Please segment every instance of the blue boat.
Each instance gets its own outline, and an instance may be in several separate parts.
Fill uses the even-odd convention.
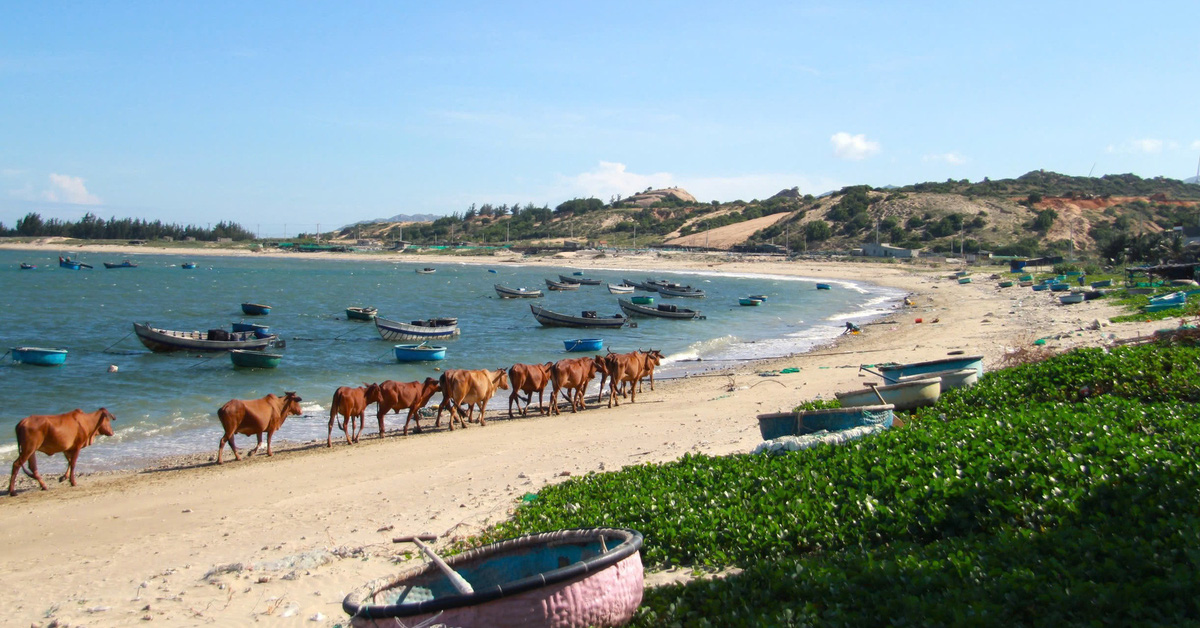
[[[194,269],[196,268],[196,264],[192,262],[186,262],[181,264],[181,269]]]
[[[771,440],[785,436],[799,436],[820,431],[838,431],[872,425],[892,426],[894,421],[894,406],[890,404],[793,412],[775,413],[758,415],[760,434],[764,440]]]
[[[744,306],[757,306],[761,304],[763,300],[752,298],[739,298],[739,305]]]
[[[45,366],[53,366],[62,365],[65,361],[68,351],[67,349],[33,347],[15,347],[11,349],[13,361],[26,364]]]
[[[830,284],[822,283],[817,283],[816,285],[816,289],[819,290],[831,290],[831,286]]]
[[[423,344],[394,345],[394,352],[397,362],[409,362],[432,361],[445,359],[446,353],[446,346],[438,346]]]
[[[1061,282],[1050,283],[1050,290],[1053,292],[1060,292],[1069,291],[1071,287],[1069,283]]]
[[[92,266],[67,257],[59,256],[59,267],[66,268],[72,270],[78,270],[82,268],[87,268],[91,270]]]
[[[267,305],[251,303],[242,303],[241,306],[242,311],[247,315],[265,315],[269,314],[271,307]]]
[[[1049,284],[1041,283],[1031,286],[1033,291],[1045,291],[1049,288]]]
[[[595,338],[593,339],[580,339],[564,340],[565,351],[578,351],[582,352],[593,351],[598,351],[602,349],[603,344],[602,339]]]
[[[255,332],[256,337],[261,338],[265,337],[269,335],[269,326],[255,323],[235,322],[232,325],[232,332]]]
[[[139,265],[129,260],[124,260],[123,262],[119,263],[104,262],[105,269],[131,268],[135,268]]]
[[[983,376],[983,356],[978,354],[973,356],[958,356],[928,361],[904,364],[883,364],[877,365],[880,376],[884,378],[886,384],[898,384],[901,378],[914,375],[920,375],[942,371],[974,368],[978,372],[979,376]]]

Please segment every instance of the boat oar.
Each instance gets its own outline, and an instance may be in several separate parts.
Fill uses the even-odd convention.
[[[435,535],[418,535],[393,538],[393,543],[411,542],[418,546],[435,565],[447,576],[457,591],[461,594],[468,595],[474,593],[473,589],[467,581],[447,564],[428,546],[421,540],[437,540]]]
[[[869,373],[885,379],[886,381],[886,377],[881,374],[876,372],[869,369],[864,365],[860,365],[859,371],[865,371]]]
[[[879,400],[881,405],[887,405],[887,403],[877,389],[878,384],[874,383],[868,383],[867,385],[869,386]]]

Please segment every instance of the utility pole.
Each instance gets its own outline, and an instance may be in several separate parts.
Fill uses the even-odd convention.
[[[785,257],[790,256],[790,224],[785,226]]]

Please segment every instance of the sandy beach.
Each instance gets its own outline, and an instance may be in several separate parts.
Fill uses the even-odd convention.
[[[879,380],[859,370],[859,364],[936,359],[954,351],[985,355],[985,368],[996,369],[1007,352],[1043,337],[1054,351],[1147,335],[1168,322],[1109,324],[1107,319],[1121,312],[1103,299],[1063,307],[1050,293],[1018,288],[999,289],[988,277],[1004,267],[972,268],[974,283],[960,284],[949,277],[956,267],[855,262],[769,261],[714,255],[573,256],[565,259],[455,258],[372,254],[371,259],[440,263],[539,263],[584,268],[760,273],[872,282],[908,292],[915,303],[811,353],[751,362],[691,377],[658,382],[635,402],[549,417],[500,418],[501,398],[491,402],[488,425],[379,439],[372,433],[356,446],[294,443],[276,447],[275,454],[214,465],[219,428],[214,420],[212,453],[165,461],[141,471],[82,475],[76,488],[52,481],[46,492],[22,474],[16,497],[2,497],[0,532],[5,549],[0,576],[7,584],[0,596],[13,625],[125,626],[145,621],[153,625],[249,625],[269,618],[272,625],[330,626],[345,620],[340,601],[354,586],[398,570],[397,560],[407,548],[390,543],[393,536],[426,533],[439,535],[439,544],[472,535],[509,515],[523,495],[574,476],[637,464],[672,460],[690,451],[718,455],[749,451],[760,442],[756,416]],[[98,250],[116,257],[146,253],[185,255],[268,255],[264,253],[101,246],[69,250]],[[40,248],[53,254],[62,245],[46,242]],[[798,373],[777,374],[783,367],[798,367]],[[286,423],[277,438],[287,439]]]

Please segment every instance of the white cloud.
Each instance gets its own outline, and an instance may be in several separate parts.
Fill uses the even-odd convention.
[[[1200,140],[1196,140],[1191,143],[1190,148],[1193,150],[1200,150]]]
[[[44,200],[71,204],[96,205],[103,203],[100,199],[86,189],[83,178],[53,173],[49,175],[51,188],[43,193]]]
[[[830,140],[835,156],[842,159],[853,160],[862,160],[881,151],[881,147],[878,142],[867,140],[864,134],[852,135],[845,132],[839,132],[831,136]]]
[[[1154,154],[1162,151],[1164,144],[1163,140],[1147,138],[1145,139],[1133,140],[1131,143],[1132,150],[1139,152]]]
[[[949,153],[937,154],[932,154],[923,156],[923,161],[930,162],[942,162],[953,165],[959,165],[967,162],[967,158],[955,152],[947,152]]]

